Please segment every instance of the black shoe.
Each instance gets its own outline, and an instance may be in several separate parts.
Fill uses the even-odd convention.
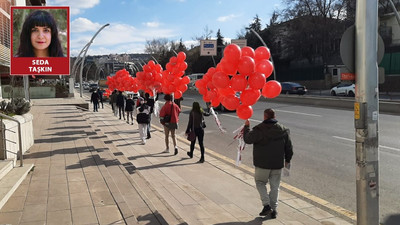
[[[175,146],[174,155],[177,155],[178,153],[178,148],[176,147]]]
[[[278,213],[276,210],[272,210],[271,215],[271,219],[275,219],[277,217]]]
[[[204,159],[202,158],[197,162],[200,163],[204,163]]]
[[[148,134],[147,139],[150,139],[151,137],[151,135],[149,135]]]
[[[191,158],[193,158],[193,153],[189,152],[187,152],[187,155]]]
[[[261,216],[266,216],[270,215],[273,211],[269,205],[265,205],[267,206],[264,206],[262,210],[259,214]]]

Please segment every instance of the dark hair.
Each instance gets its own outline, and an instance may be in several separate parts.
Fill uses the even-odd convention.
[[[169,101],[173,100],[172,99],[172,96],[170,94],[166,94],[164,97],[164,100]]]
[[[264,115],[269,119],[275,118],[275,111],[273,109],[269,108],[264,110]]]
[[[64,57],[62,50],[61,44],[58,35],[58,30],[57,25],[53,17],[49,12],[41,10],[35,10],[27,16],[24,22],[20,36],[20,45],[17,52],[16,57],[35,57],[31,40],[31,34],[32,30],[35,26],[48,27],[51,29],[51,42],[48,48],[50,57]]]
[[[192,106],[192,110],[193,112],[197,112],[201,114],[203,113],[203,110],[200,106],[199,102],[193,102]]]

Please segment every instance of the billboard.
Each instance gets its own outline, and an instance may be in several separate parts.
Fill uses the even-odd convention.
[[[69,15],[69,7],[35,7],[29,6],[27,7],[11,7],[11,35],[12,39],[11,44],[11,56],[10,75],[70,75],[70,49],[69,36],[70,32]]]

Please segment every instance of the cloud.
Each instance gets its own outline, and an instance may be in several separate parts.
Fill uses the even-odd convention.
[[[88,19],[80,17],[71,22],[71,31],[76,33],[90,31],[95,31],[97,30],[102,26],[98,23],[94,23]]]
[[[143,24],[145,25],[145,26],[153,28],[159,27],[160,23],[156,22],[147,22]]]
[[[156,38],[171,38],[176,36],[176,31],[164,28],[149,27],[137,28],[131,25],[122,23],[110,23],[110,26],[105,27],[94,40],[88,51],[88,54],[105,54],[122,52],[133,53],[143,52],[145,46],[146,40],[150,40]],[[71,55],[78,54],[81,50],[91,39],[95,33],[102,25],[91,21],[85,18],[78,18],[72,22],[71,29],[72,30],[70,42],[71,50]]]
[[[73,15],[80,14],[83,10],[81,9],[87,9],[92,8],[100,3],[100,0],[56,0],[47,0],[47,5],[56,6],[64,6],[69,5],[71,10],[70,11],[71,15]]]
[[[217,21],[221,22],[225,22],[233,20],[233,19],[238,17],[237,15],[231,14],[227,16],[222,16],[217,18]]]

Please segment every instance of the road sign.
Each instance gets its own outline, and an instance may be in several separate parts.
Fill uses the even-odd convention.
[[[353,25],[346,30],[342,36],[340,44],[340,54],[342,61],[347,68],[351,73],[355,73],[355,42],[354,44],[355,36],[355,26]],[[379,34],[378,35],[378,46],[377,57],[377,61],[378,65],[382,60],[384,55],[384,44],[383,40]]]
[[[200,56],[216,56],[217,54],[217,40],[201,40],[200,45]]]
[[[246,45],[247,47],[247,39],[232,39],[231,42],[231,44],[235,44],[239,46],[241,48],[245,47]]]

